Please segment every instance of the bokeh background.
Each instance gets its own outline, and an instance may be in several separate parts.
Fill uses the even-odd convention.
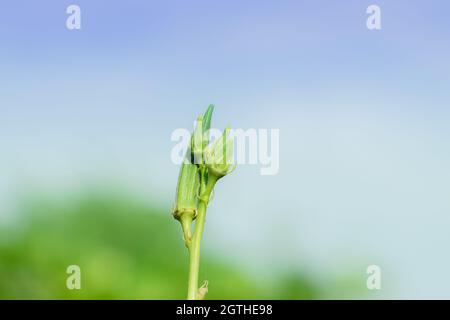
[[[201,278],[210,280],[209,298],[341,299],[356,298],[450,298],[450,215],[450,110],[450,26],[448,1],[323,1],[253,1],[108,1],[104,0],[50,1],[2,0],[0,12],[0,298],[99,298],[162,299],[186,297],[187,258],[178,223],[170,217],[179,167],[171,162],[171,133],[178,128],[191,129],[195,118],[210,103],[216,104],[213,127],[280,129],[280,172],[274,176],[261,176],[257,165],[241,165],[218,185],[208,214],[203,243]],[[82,271],[82,290],[69,291],[65,286],[67,265],[78,264]],[[382,271],[382,290],[370,291],[366,288],[366,266],[378,264]],[[372,32],[366,28],[366,8],[373,3],[381,7],[382,30]],[[68,30],[65,26],[69,4],[81,6],[81,30]]]

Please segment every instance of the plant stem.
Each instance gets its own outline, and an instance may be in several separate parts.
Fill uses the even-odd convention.
[[[193,235],[192,240],[188,247],[190,263],[189,270],[188,293],[187,300],[197,300],[198,284],[198,279],[200,263],[200,247],[205,221],[206,212],[211,193],[217,180],[217,178],[213,176],[210,176],[207,183],[204,191],[201,195],[199,201],[198,209],[195,226],[195,230]]]

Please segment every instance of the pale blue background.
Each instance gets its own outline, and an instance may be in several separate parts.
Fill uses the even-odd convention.
[[[268,274],[275,268],[305,268],[319,281],[326,282],[348,269],[364,281],[366,265],[379,264],[383,272],[383,289],[373,294],[374,298],[450,298],[450,215],[450,111],[450,29],[448,1],[122,1],[3,1],[0,7],[0,219],[9,220],[17,198],[31,188],[63,193],[82,191],[86,185],[103,186],[117,184],[145,198],[158,199],[170,209],[179,168],[170,162],[171,132],[180,127],[190,128],[196,115],[212,102],[218,106],[213,125],[220,128],[229,123],[238,128],[280,128],[280,173],[274,177],[260,176],[258,166],[241,166],[218,187],[205,233],[207,247],[217,249],[232,257],[238,257],[246,266]],[[74,2],[82,9],[82,30],[70,31],[65,27],[66,7]],[[382,31],[369,31],[366,27],[366,7],[371,4],[380,5],[382,12]]]

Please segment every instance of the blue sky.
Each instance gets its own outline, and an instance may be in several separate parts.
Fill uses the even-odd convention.
[[[124,1],[3,1],[0,10],[0,198],[5,209],[24,188],[44,186],[53,191],[78,188],[91,183],[107,184],[114,181],[143,196],[151,194],[171,206],[178,170],[170,161],[170,132],[179,127],[191,128],[195,116],[211,102],[217,105],[214,125],[220,128],[229,123],[238,128],[280,128],[280,174],[273,177],[259,176],[257,167],[245,166],[239,168],[220,186],[205,236],[210,246],[240,257],[249,263],[286,264],[311,264],[322,278],[349,265],[364,274],[367,264],[381,264],[386,276],[386,288],[377,297],[449,297],[450,278],[446,277],[450,262],[446,252],[450,240],[449,163],[450,40],[449,3],[444,1]],[[82,30],[72,31],[65,28],[66,7],[73,2],[81,7]],[[382,30],[370,32],[366,27],[366,7],[371,4],[380,5],[382,17]],[[230,240],[221,227],[240,220]],[[284,249],[274,246],[270,254],[260,249],[262,244],[278,244]],[[236,201],[224,202],[233,196]]]

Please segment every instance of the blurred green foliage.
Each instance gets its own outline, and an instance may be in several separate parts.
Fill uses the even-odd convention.
[[[93,195],[61,202],[48,200],[29,201],[20,213],[16,225],[0,226],[0,299],[185,299],[187,287],[188,255],[183,243],[179,224],[168,214],[170,210],[150,206],[125,196],[106,196]],[[232,262],[224,262],[216,252],[213,256],[202,252],[202,269],[208,271],[200,273],[210,281],[210,289],[206,299],[312,299],[320,297],[318,288],[305,277],[298,274],[282,275],[278,278],[256,277],[251,271],[236,267]],[[67,290],[66,285],[66,270],[69,265],[78,265],[81,269],[81,290]]]

